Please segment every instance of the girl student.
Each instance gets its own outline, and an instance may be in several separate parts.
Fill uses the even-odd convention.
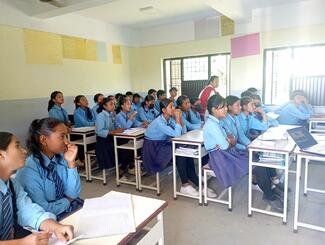
[[[160,100],[160,107],[161,109],[160,114],[149,126],[145,133],[145,137],[142,152],[143,163],[146,170],[149,174],[154,174],[163,170],[172,159],[172,149],[171,138],[179,136],[183,133],[186,133],[186,128],[183,122],[181,110],[174,108],[173,100],[167,99]],[[198,192],[195,187],[199,187],[199,179],[196,173],[193,159],[185,157],[177,156],[176,159],[176,165],[182,183],[180,192],[186,194],[193,196],[199,196]],[[208,194],[211,198],[216,196],[213,190],[208,188]]]
[[[96,146],[95,151],[98,164],[100,169],[107,169],[115,167],[114,143],[112,133],[119,133],[123,132],[123,128],[116,129],[114,124],[115,116],[115,98],[105,98],[104,99],[97,110],[98,115],[95,122],[96,128],[96,136],[97,134],[96,142]],[[123,163],[128,160],[124,156],[128,156],[130,152],[126,150],[121,154],[119,155],[119,159],[124,167],[127,164]],[[119,153],[122,153],[122,150],[119,150]],[[132,160],[132,156],[128,158]]]
[[[92,110],[88,107],[88,102],[87,98],[83,95],[79,95],[75,97],[74,101],[76,109],[75,109],[74,113],[74,117],[75,127],[79,127],[94,126],[95,122],[95,115]]]
[[[262,104],[261,97],[257,94],[252,94],[251,97],[255,106],[255,111],[253,114],[255,118],[261,121],[263,121],[263,116],[261,112],[262,111],[266,112],[265,113],[269,111],[266,107],[266,106]],[[279,125],[279,122],[275,119],[272,118],[267,115],[266,114],[270,127],[275,127]]]
[[[199,113],[202,107],[201,105],[201,101],[200,99],[196,97],[197,98],[190,98],[191,106],[191,111],[190,111],[192,118],[195,118],[198,119],[196,120],[201,122],[200,113]]]
[[[63,102],[64,104],[64,100],[63,93],[59,91],[53,91],[50,96],[50,99],[48,103],[48,109],[49,117],[55,118],[60,121],[66,124],[66,125],[70,125],[70,121],[69,120],[67,111],[63,108],[62,107]]]
[[[235,146],[237,141],[228,136],[226,132],[221,125],[220,120],[226,116],[227,108],[225,99],[219,95],[214,95],[208,99],[207,107],[209,115],[203,129],[203,136],[205,148],[209,153],[210,160],[209,161],[209,166],[214,172],[219,182],[226,188],[234,185],[240,178],[248,173],[248,156],[247,151],[238,151]],[[268,168],[259,167],[255,167],[253,171],[257,183],[264,193],[263,198],[269,202],[272,207],[278,211],[282,211],[283,207],[282,203],[274,191],[273,186]]]
[[[82,207],[84,201],[79,198],[80,190],[80,177],[77,170],[75,159],[77,155],[77,147],[69,142],[67,138],[68,131],[66,126],[61,122],[52,118],[46,118],[39,120],[37,119],[32,122],[29,129],[29,133],[27,141],[27,147],[30,155],[27,157],[25,167],[17,171],[16,177],[25,190],[33,201],[38,204],[47,211],[55,214],[59,220],[77,209]]]
[[[95,104],[92,108],[92,112],[96,117],[97,115],[97,110],[99,106],[102,102],[104,98],[104,95],[102,93],[99,93],[95,94],[93,99]]]
[[[201,128],[201,121],[197,118],[195,116],[192,112],[191,114],[191,104],[189,99],[186,95],[182,95],[178,97],[176,101],[177,101],[178,108],[182,111],[182,119],[188,131]]]
[[[147,95],[144,100],[141,104],[141,106],[138,111],[137,120],[141,122],[148,121],[146,122],[151,123],[159,114],[159,112],[154,108],[155,100],[153,96],[149,95]]]
[[[53,233],[61,240],[65,242],[73,238],[73,226],[61,225],[55,221],[56,218],[54,214],[47,212],[40,206],[32,201],[16,179],[11,177],[16,170],[23,167],[26,157],[26,151],[21,146],[19,141],[13,134],[6,132],[0,132],[0,216],[1,223],[0,236],[0,245],[22,245],[26,244],[31,245],[48,244],[48,242]],[[43,231],[39,233],[33,233],[31,234],[22,228],[22,226],[29,226],[36,230]]]

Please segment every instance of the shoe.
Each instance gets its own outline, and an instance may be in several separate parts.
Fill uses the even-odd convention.
[[[123,178],[122,177],[125,173],[125,171],[120,168],[119,171],[119,178]]]
[[[274,211],[278,212],[283,213],[283,202],[281,202],[278,198],[274,198],[274,200],[270,200],[265,197],[265,195],[263,195],[263,200],[266,200],[272,208]]]
[[[135,167],[131,168],[128,168],[128,173],[131,175],[135,175]]]
[[[120,178],[119,180],[121,181],[125,181],[129,182],[130,181],[129,177],[125,174],[121,177]]]
[[[207,188],[207,197],[210,198],[217,198],[217,195],[214,190],[213,190],[209,188]],[[204,196],[204,191],[203,191],[202,192]],[[203,189],[204,190],[204,187]]]
[[[260,185],[256,184],[252,183],[252,190],[258,191],[262,193],[263,193],[263,190],[258,186]]]
[[[284,199],[284,193],[280,188],[276,187],[272,189],[274,193],[275,196],[283,201]]]
[[[144,167],[141,167],[140,172],[141,170],[141,176],[146,176],[147,174],[147,173]]]
[[[197,197],[199,196],[199,192],[194,188],[190,185],[185,185],[187,186],[181,186],[180,192],[183,194],[186,194],[192,196]]]

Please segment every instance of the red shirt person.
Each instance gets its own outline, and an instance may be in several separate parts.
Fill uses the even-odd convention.
[[[210,77],[208,86],[207,86],[200,92],[199,97],[201,104],[202,107],[200,113],[201,119],[204,120],[207,107],[207,102],[209,98],[213,95],[217,94],[219,92],[215,89],[219,86],[219,77],[214,75]]]

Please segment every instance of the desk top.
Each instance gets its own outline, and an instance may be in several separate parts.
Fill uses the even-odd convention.
[[[143,136],[146,130],[145,128],[129,128],[131,129],[127,129],[122,133],[114,133],[111,135],[116,136],[124,136],[136,138],[141,137]]]
[[[74,126],[71,130],[72,135],[74,133],[83,134],[93,132],[95,131],[95,126],[91,126],[87,127],[82,127],[74,128]]]
[[[181,135],[182,136],[172,138],[172,141],[175,141],[185,143],[203,143],[203,130],[201,129],[197,129],[190,131],[185,134]]]
[[[73,244],[80,245],[86,245],[86,244],[90,245],[97,244],[95,245],[120,244],[125,244],[131,241],[136,235],[139,232],[152,220],[168,206],[166,201],[150,198],[134,195],[132,195],[132,199],[134,211],[134,215],[136,228],[136,232],[125,234],[116,235],[104,237],[89,239],[79,240]],[[78,230],[78,226],[80,211],[78,211],[61,221],[61,223],[65,224],[69,224],[74,226],[76,231]]]
[[[249,149],[264,150],[272,150],[286,153],[294,151],[295,143],[291,137],[289,135],[288,139],[284,140],[264,141],[261,140],[257,138],[249,145],[248,146]],[[298,126],[288,125],[279,125],[277,128],[280,130],[285,131],[288,129],[293,128]],[[274,130],[274,128],[271,129]]]

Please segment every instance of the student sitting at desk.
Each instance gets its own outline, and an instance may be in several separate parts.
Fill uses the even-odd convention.
[[[177,107],[177,103],[176,99],[178,90],[177,89],[176,87],[173,87],[169,89],[170,99],[171,100],[173,101],[175,109]]]
[[[141,106],[138,111],[137,120],[141,122],[148,121],[146,122],[151,123],[159,114],[159,112],[154,108],[155,100],[151,95],[147,95],[144,100],[141,104]]]
[[[265,131],[269,128],[268,118],[263,110],[256,110],[261,113],[263,118],[261,121],[257,119],[251,114],[255,112],[255,106],[251,97],[242,97],[241,100],[241,107],[242,111],[241,112],[237,117],[241,127],[245,135],[251,140],[256,138],[260,134]]]
[[[166,100],[166,92],[163,90],[158,90],[157,93],[157,100],[155,102],[155,109],[158,111],[160,111],[160,101],[164,100],[165,98]]]
[[[312,113],[312,109],[305,94],[302,90],[296,90],[294,91],[293,91],[290,97],[291,101],[287,103],[276,110],[276,113],[280,115],[279,116],[278,120],[280,124],[293,125],[298,125],[307,126],[308,124],[308,120],[310,117]]]
[[[251,97],[255,106],[255,110],[253,114],[257,120],[263,121],[263,112],[266,113],[267,111],[266,107],[262,103],[261,98],[259,95],[255,94],[254,93]],[[270,127],[275,127],[279,125],[279,122],[275,119],[272,118],[267,115],[265,116],[267,117]]]
[[[248,173],[249,164],[247,151],[238,151],[235,146],[237,142],[233,137],[228,137],[226,132],[221,125],[220,120],[226,116],[227,110],[225,99],[219,95],[214,95],[209,98],[207,107],[209,114],[208,118],[203,128],[203,136],[205,148],[209,153],[210,160],[209,161],[209,166],[214,172],[218,180],[223,186],[225,189],[235,184],[240,178]],[[264,193],[263,198],[269,202],[271,206],[278,210],[282,210],[282,204],[274,192],[269,169],[261,167],[255,167],[253,173],[256,178],[256,183],[261,188]]]
[[[0,245],[30,245],[47,244],[53,232],[62,242],[73,239],[73,227],[68,225],[61,225],[55,221],[56,218],[54,214],[47,212],[40,206],[32,201],[16,179],[10,177],[16,170],[23,167],[26,156],[26,151],[21,147],[19,142],[15,136],[7,132],[0,132],[0,228]],[[40,230],[43,232],[37,233],[31,233],[23,230],[22,226],[29,226],[36,230]]]
[[[156,101],[157,97],[157,91],[154,89],[149,89],[147,93],[147,94],[152,96],[152,98],[153,96]]]
[[[100,93],[98,93],[94,95],[94,101],[95,105],[93,106],[92,111],[93,115],[97,116],[98,112],[97,114],[97,110],[99,106],[102,102],[104,98],[104,95]]]
[[[29,134],[27,142],[27,147],[30,155],[27,158],[25,167],[17,171],[17,179],[33,201],[38,204],[47,211],[55,214],[59,220],[77,209],[82,207],[84,201],[79,198],[80,190],[80,177],[77,170],[75,159],[77,155],[77,147],[71,144],[67,139],[67,127],[61,122],[52,118],[46,118],[39,120],[37,119],[32,122],[29,129]]]
[[[181,136],[182,133],[186,133],[186,128],[182,120],[182,112],[178,109],[175,110],[172,100],[165,99],[160,102],[161,108],[161,113],[149,126],[145,133],[145,138],[142,151],[143,164],[149,174],[154,174],[163,170],[172,159],[172,148],[171,137],[176,137]],[[194,196],[198,196],[199,194],[197,190],[191,185],[194,184],[197,188],[199,185],[199,179],[196,173],[193,158],[177,156],[176,159],[176,165],[182,184],[180,191],[182,193]],[[216,194],[212,190],[208,188],[208,193],[209,197],[216,197]]]
[[[74,117],[75,127],[79,127],[94,126],[95,122],[95,115],[92,111],[88,106],[88,102],[87,98],[83,95],[80,95],[76,96],[74,101],[76,108],[74,112]]]
[[[182,119],[187,129],[187,131],[191,131],[192,130],[201,128],[201,120],[196,117],[195,116],[191,109],[191,104],[189,99],[186,95],[182,95],[178,97],[177,102],[178,108],[181,109],[182,113]]]
[[[201,101],[200,99],[196,97],[197,98],[192,98],[190,99],[191,105],[191,109],[190,113],[194,115],[191,116],[194,117],[200,121],[201,123],[200,111],[202,107],[201,105]]]
[[[132,103],[132,111],[134,111],[138,112],[141,106],[141,102],[142,98],[138,93],[134,93],[136,94],[133,94]]]
[[[115,167],[115,159],[113,138],[112,133],[121,133],[125,130],[122,128],[116,129],[114,124],[115,116],[115,105],[114,100],[111,96],[111,98],[104,98],[104,99],[97,110],[98,115],[95,122],[96,128],[96,136],[97,134],[96,143],[96,147],[95,151],[98,164],[100,169],[107,169]],[[123,166],[127,165],[124,162],[127,160],[122,160],[123,156],[129,155],[126,150],[119,158]]]
[[[246,151],[247,149],[247,145],[251,143],[251,142],[246,136],[242,130],[239,121],[237,117],[240,113],[241,112],[240,99],[235,96],[231,95],[226,97],[227,112],[226,116],[220,119],[220,124],[226,132],[228,137],[232,137],[236,140],[236,144],[235,145],[236,149]]]
[[[66,125],[70,125],[70,121],[69,120],[67,111],[63,108],[62,109],[62,105],[64,102],[64,98],[62,92],[58,91],[55,91],[51,93],[49,102],[48,103],[48,109],[49,117],[54,118],[66,124]]]

